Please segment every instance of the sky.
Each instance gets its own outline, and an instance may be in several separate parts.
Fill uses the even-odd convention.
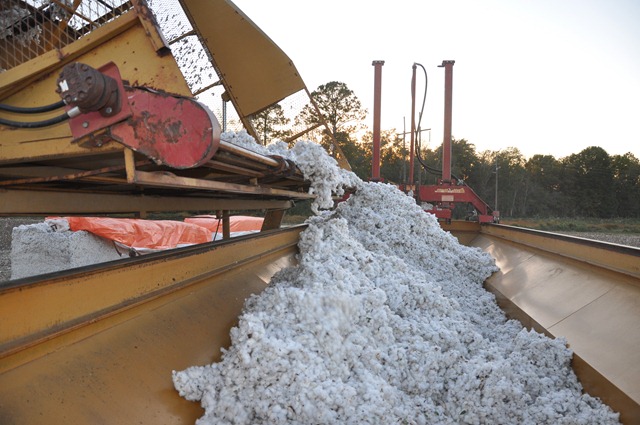
[[[234,0],[235,4],[275,42],[292,60],[310,91],[330,81],[342,81],[355,93],[369,113],[365,125],[373,127],[374,60],[382,60],[381,129],[401,132],[410,126],[412,65],[419,62],[427,69],[428,89],[422,128],[431,128],[430,149],[442,143],[444,99],[444,69],[437,67],[445,60],[455,60],[453,71],[453,138],[466,139],[475,145],[478,152],[516,147],[526,158],[536,154],[548,154],[561,158],[591,146],[601,146],[611,155],[630,152],[640,159],[640,1],[636,0],[397,0],[386,2],[375,0],[325,0],[318,2],[294,0]],[[416,111],[420,109],[424,87],[424,76],[418,67]]]

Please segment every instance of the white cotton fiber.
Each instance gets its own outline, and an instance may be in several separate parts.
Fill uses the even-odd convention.
[[[311,143],[298,143],[292,150],[300,168],[325,197],[327,190],[341,185],[357,188],[355,194],[336,208],[311,217],[299,243],[299,265],[278,272],[264,292],[247,300],[238,325],[231,330],[232,344],[219,363],[172,373],[175,387],[185,399],[200,400],[205,412],[198,425],[231,424],[618,424],[617,415],[595,398],[582,394],[580,385],[570,367],[571,352],[562,341],[524,330],[517,322],[507,321],[491,294],[484,290],[481,283],[496,270],[493,260],[479,249],[462,246],[411,199],[390,185],[356,181],[351,174],[342,171]]]
[[[312,204],[313,213],[318,213],[319,209],[328,209],[334,206],[332,195],[339,196],[344,195],[344,188],[354,188],[362,182],[355,174],[338,167],[336,160],[328,155],[322,147],[315,143],[304,141],[299,142],[289,151],[286,143],[278,141],[265,147],[256,143],[253,138],[244,130],[238,133],[232,132],[222,133],[221,140],[263,155],[277,155],[294,161],[307,180],[311,182],[310,193],[315,194],[316,198]]]

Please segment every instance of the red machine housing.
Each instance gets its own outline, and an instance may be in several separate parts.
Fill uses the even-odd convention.
[[[434,214],[440,219],[450,221],[452,217],[452,211],[456,203],[460,203],[471,204],[474,209],[472,214],[467,219],[484,223],[490,223],[499,221],[499,215],[497,211],[492,211],[490,207],[467,185],[458,185],[441,181],[436,185],[425,185],[419,186],[415,192],[419,202],[427,202],[433,205],[435,208],[426,211]]]
[[[207,107],[196,100],[146,88],[125,86],[116,65],[110,62],[96,70],[85,64],[71,63],[64,68],[58,80],[58,92],[69,109],[77,105],[82,113],[71,118],[69,124],[75,141],[88,145],[99,146],[108,140],[114,140],[148,157],[158,164],[180,169],[197,167],[207,162],[216,152],[219,146],[221,130],[216,118]]]

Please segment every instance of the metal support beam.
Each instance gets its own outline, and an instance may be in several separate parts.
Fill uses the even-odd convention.
[[[416,71],[417,65],[414,63],[412,67],[411,94],[411,130],[409,160],[409,181],[407,182],[410,186],[414,185],[414,162],[415,140],[416,123],[415,122],[415,112],[416,78]]]
[[[227,240],[230,239],[230,215],[228,210],[224,210],[220,212],[219,212],[218,216],[221,217],[222,221],[222,226],[223,240]]]
[[[445,183],[451,181],[451,156],[452,148],[451,144],[452,130],[452,77],[454,60],[444,60],[440,66],[445,68],[445,97],[444,124],[442,170],[442,179]]]
[[[313,198],[316,196],[306,193],[267,187],[253,186],[215,181],[204,180],[165,174],[160,172],[152,172],[136,171],[135,176],[135,182],[139,184],[159,187],[193,189],[252,195],[263,195],[287,197],[297,199],[308,199]]]
[[[374,67],[374,103],[373,126],[373,149],[372,172],[371,181],[380,181],[380,126],[381,92],[381,79],[382,67],[385,62],[380,60],[371,62]]]
[[[287,209],[292,207],[292,202],[287,200],[245,200],[239,199],[167,196],[157,196],[99,193],[46,191],[40,190],[0,190],[0,216],[14,216],[76,214],[103,214],[149,212],[194,211],[210,212],[222,209],[231,210],[251,210],[281,208]]]
[[[284,216],[285,210],[281,209],[272,209],[267,211],[266,211],[261,231],[272,230],[280,228],[281,223]]]

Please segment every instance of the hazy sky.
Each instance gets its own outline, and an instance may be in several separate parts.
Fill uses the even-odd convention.
[[[428,70],[429,83],[423,128],[432,128],[430,148],[442,142],[444,70],[438,67],[444,59],[456,61],[453,71],[453,136],[474,143],[478,151],[517,147],[526,157],[539,153],[562,157],[594,145],[601,146],[611,155],[629,152],[640,158],[640,1],[636,0],[440,0],[398,0],[383,2],[375,0],[326,0],[315,2],[296,0],[234,0],[235,4],[259,26],[292,60],[311,91],[330,81],[344,81],[370,112],[366,125],[372,128],[374,60],[385,60],[382,70],[382,130],[402,130],[404,117],[409,128],[411,103],[410,90],[412,63],[419,62]],[[418,67],[418,110],[422,98],[424,78]]]

